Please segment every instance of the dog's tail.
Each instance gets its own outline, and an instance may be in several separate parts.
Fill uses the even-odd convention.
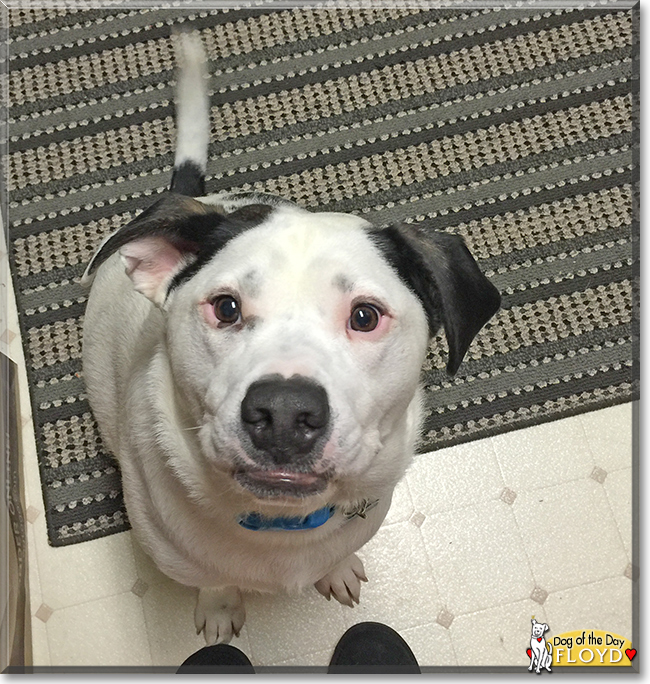
[[[194,197],[205,196],[205,180],[210,132],[210,108],[206,65],[207,59],[201,40],[198,36],[187,33],[180,33],[174,36],[177,59],[180,66],[176,91],[176,117],[177,137],[174,167],[170,189],[171,191]]]

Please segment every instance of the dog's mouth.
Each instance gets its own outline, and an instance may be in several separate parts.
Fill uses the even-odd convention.
[[[245,469],[234,472],[234,478],[240,485],[260,498],[282,497],[303,498],[321,493],[327,488],[329,480],[326,475],[310,472],[299,472],[281,469],[271,470],[264,469],[254,470]]]

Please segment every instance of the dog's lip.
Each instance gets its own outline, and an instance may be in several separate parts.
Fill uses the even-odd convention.
[[[312,484],[322,478],[320,474],[305,472],[299,472],[277,469],[279,470],[249,470],[245,473],[251,478],[275,484]]]
[[[239,484],[259,495],[267,496],[282,495],[289,495],[295,497],[303,497],[318,493],[324,490],[328,483],[328,479],[323,473],[303,472],[282,469],[247,469],[235,471],[234,477]]]

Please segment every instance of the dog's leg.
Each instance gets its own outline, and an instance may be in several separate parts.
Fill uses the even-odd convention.
[[[553,652],[552,650],[550,654],[544,647],[545,652],[546,650],[546,655],[544,658],[544,666],[547,670],[549,673],[551,670],[551,666],[553,663],[553,657],[551,654]]]
[[[245,620],[245,609],[240,590],[234,586],[217,588],[200,588],[195,611],[195,623],[198,635],[203,630],[205,639],[208,645],[219,643],[229,643],[233,635],[238,636]]]
[[[368,582],[361,560],[353,553],[337,565],[314,585],[317,590],[329,600],[332,595],[342,604],[353,607],[354,602],[359,603],[361,581]]]

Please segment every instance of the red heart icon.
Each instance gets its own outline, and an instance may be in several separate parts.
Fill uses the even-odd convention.
[[[634,649],[626,649],[625,653],[630,661],[632,661],[636,655],[638,650]]]
[[[540,642],[542,641],[542,637],[540,637],[536,639],[538,640],[536,641]]]
[[[527,654],[530,659],[532,656],[532,651],[529,647],[526,651]]]

